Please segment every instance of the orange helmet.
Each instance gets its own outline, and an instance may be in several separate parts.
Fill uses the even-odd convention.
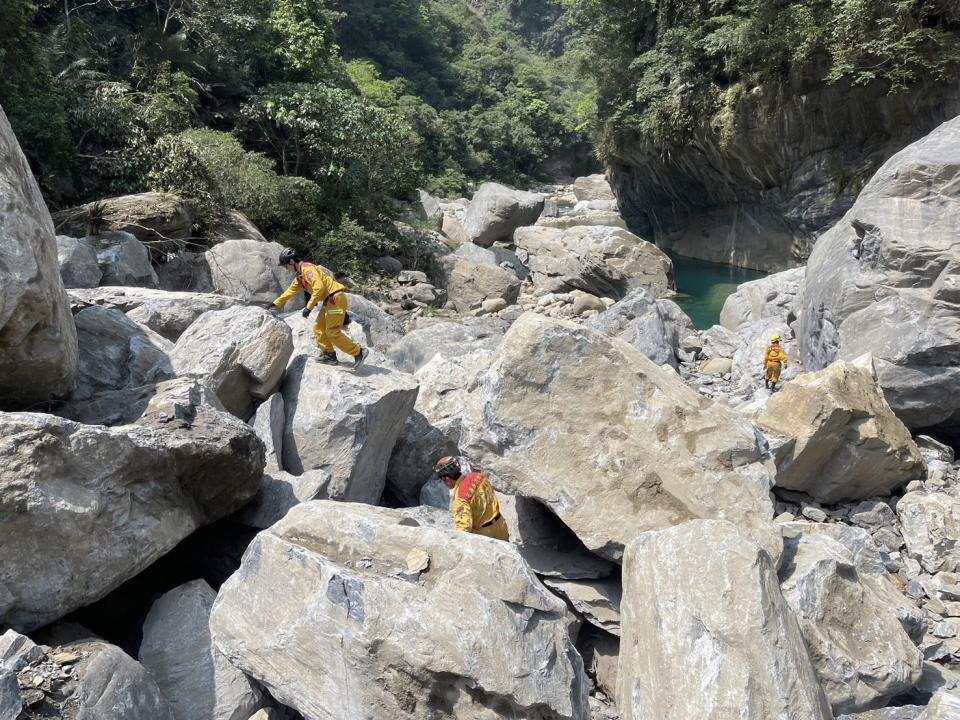
[[[434,467],[434,472],[442,478],[447,477],[456,478],[460,476],[461,470],[459,462],[457,458],[452,456],[444,456],[438,460]]]

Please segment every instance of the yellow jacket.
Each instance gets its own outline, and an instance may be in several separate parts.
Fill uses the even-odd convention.
[[[297,276],[292,282],[286,291],[274,301],[274,305],[281,307],[288,301],[297,295],[300,290],[305,290],[310,296],[306,307],[311,310],[318,304],[323,302],[329,296],[334,293],[345,289],[343,285],[311,263],[302,262]]]
[[[499,503],[494,489],[485,475],[481,473],[474,472],[460,478],[453,491],[452,509],[457,531],[475,532],[483,526],[495,522],[500,515]]]
[[[785,352],[779,344],[769,346],[765,352],[764,359],[764,367],[777,366],[786,366],[788,363],[788,358]]]

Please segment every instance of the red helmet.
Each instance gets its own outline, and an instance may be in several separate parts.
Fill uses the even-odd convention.
[[[444,456],[438,460],[434,467],[434,472],[443,479],[443,477],[458,478],[461,474],[461,470],[459,462],[457,458],[452,456]]]

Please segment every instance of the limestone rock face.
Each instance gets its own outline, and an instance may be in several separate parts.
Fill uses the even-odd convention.
[[[199,527],[237,510],[256,493],[264,466],[263,446],[246,424],[203,403],[201,389],[194,384],[186,396],[180,392],[187,383],[181,380],[157,387],[138,424],[114,428],[86,425],[39,413],[0,413],[0,543],[5,549],[0,564],[0,624],[25,632],[49,623],[76,608],[95,601],[142,570]]]
[[[80,311],[75,317],[79,343],[80,358],[76,386],[71,396],[72,401],[88,400],[104,392],[152,384],[172,378],[174,373],[169,357],[174,345],[148,328],[138,324],[117,310],[95,305]]]
[[[418,389],[416,381],[407,374],[374,367],[355,373],[324,365],[308,357],[299,357],[289,367],[282,388],[286,412],[282,464],[288,472],[299,475],[311,470],[325,470],[332,474],[327,497],[347,501],[375,503],[379,500],[391,451],[405,419],[413,409]]]
[[[606,178],[603,174],[595,174],[576,178],[573,187],[573,192],[578,201],[590,201],[594,200],[607,201],[615,201],[616,198]]]
[[[179,196],[169,193],[148,192],[103,199],[56,213],[54,217],[59,233],[82,236],[107,232],[123,232],[132,234],[140,241],[152,245],[159,252],[172,252],[182,248],[185,242],[192,234],[193,217],[185,202]]]
[[[350,327],[351,331],[354,323],[362,327],[363,333],[362,343],[367,347],[385,350],[404,336],[404,332],[397,320],[383,310],[373,302],[360,295],[348,293],[348,310],[353,322]],[[289,302],[284,308],[291,307]]]
[[[909,555],[917,560],[929,574],[942,571],[960,572],[960,549],[957,545],[957,540],[960,536],[960,499],[945,493],[933,493],[917,491],[905,494],[897,504],[897,512],[903,536]]]
[[[496,183],[489,182],[483,184],[475,194],[466,211],[463,224],[467,236],[471,242],[487,248],[496,241],[509,240],[513,232],[519,227],[531,225],[536,221],[543,209],[545,198],[541,195],[518,190]]]
[[[169,258],[156,268],[159,283],[158,288],[168,291],[208,293],[214,290],[209,263],[205,253],[195,252],[181,252]]]
[[[651,294],[642,289],[636,289],[605,311],[587,320],[586,325],[612,337],[618,337],[633,346],[657,365],[668,364],[676,368],[680,339],[677,326],[662,312],[660,304]]]
[[[119,310],[138,323],[147,327],[172,342],[176,342],[184,331],[204,312],[224,309],[239,304],[238,299],[210,293],[176,292],[144,288],[122,287],[105,287],[93,289],[75,289],[68,293],[72,301],[79,304],[99,305]]]
[[[54,227],[35,180],[4,113],[0,108],[0,243],[0,407],[10,408],[23,407],[68,393],[72,387],[78,361],[77,337],[59,270]]]
[[[727,297],[720,314],[720,324],[735,332],[746,326],[762,320],[775,319],[781,321],[785,327],[795,320],[795,305],[805,272],[805,268],[794,268],[739,285],[736,291]]]
[[[260,487],[256,495],[237,516],[238,521],[249,527],[264,529],[269,528],[285,516],[291,509],[300,504],[315,499],[329,497],[332,474],[329,469],[323,469],[307,471],[300,475],[295,475],[276,469],[268,469],[261,480]]]
[[[175,720],[246,720],[258,707],[261,701],[261,693],[249,679],[212,646],[208,618],[217,595],[204,580],[196,580],[169,591],[153,603],[143,625],[143,639],[139,652],[139,661],[150,673],[170,707]]]
[[[281,463],[283,434],[285,419],[285,409],[282,393],[276,392],[262,403],[249,423],[264,444],[267,470],[282,469]]]
[[[79,239],[58,235],[56,238],[58,262],[63,283],[66,288],[94,288],[98,286],[103,274],[98,264],[96,252],[92,244],[85,239]]]
[[[773,513],[769,493],[771,482],[753,426],[731,412],[700,397],[672,373],[657,366],[625,342],[573,324],[528,313],[512,324],[478,390],[471,395],[464,417],[463,451],[490,474],[502,491],[537,499],[550,508],[593,552],[618,560],[625,544],[638,533],[702,517],[728,519],[754,534],[775,558],[779,555],[779,535],[775,540],[769,523]]]
[[[509,543],[422,525],[400,511],[320,500],[298,506],[276,525],[255,537],[239,570],[222,587],[211,616],[211,628],[216,646],[239,668],[268,687],[273,696],[311,720],[354,720],[458,718],[474,720],[499,718],[587,720],[587,685],[581,662],[567,632],[571,618],[563,603],[544,588]]]
[[[264,400],[277,389],[294,347],[290,329],[261,308],[246,306],[235,306],[223,310],[205,312],[183,333],[170,353],[172,364],[178,375],[200,378],[214,390],[228,411],[245,420],[251,416],[254,400]]]
[[[629,545],[624,556],[622,624],[617,700],[623,720],[724,720],[733,717],[749,720],[829,720],[833,716],[818,682],[798,626],[780,592],[773,563],[765,551],[743,536],[727,521],[693,521],[666,530],[643,533]]]
[[[798,333],[805,367],[816,371],[837,359],[848,360],[870,351],[876,356],[879,381],[893,410],[912,429],[942,424],[947,432],[960,425],[960,356],[956,350],[960,337],[960,254],[956,239],[960,231],[960,118],[955,118],[890,158],[870,180],[844,218],[817,241],[806,269]]]
[[[501,299],[508,305],[516,303],[520,289],[521,282],[514,272],[492,264],[474,261],[461,257],[451,255],[446,263],[446,284],[447,296],[458,312],[467,312],[481,307],[486,300]]]
[[[925,475],[924,461],[908,430],[890,409],[876,380],[871,356],[865,356],[852,363],[838,362],[819,372],[798,376],[770,398],[757,421],[761,426],[788,439],[775,450],[778,469],[776,483],[780,487],[805,492],[821,502],[832,503],[889,494],[893,490]]]
[[[205,253],[210,272],[214,292],[238,298],[246,302],[272,303],[290,284],[294,277],[286,269],[278,266],[278,259],[283,247],[277,243],[240,239],[221,242]],[[301,309],[304,305],[301,292],[284,306],[286,310]]]
[[[85,238],[96,250],[98,265],[102,273],[100,284],[112,286],[132,286],[155,288],[159,286],[159,279],[151,263],[150,254],[146,246],[131,233],[119,231],[115,232],[107,232]]]
[[[514,235],[519,257],[531,271],[534,285],[542,292],[565,292],[578,289],[600,297],[621,298],[634,288],[644,288],[657,298],[668,295],[675,289],[672,261],[656,246],[621,228],[596,226],[577,226],[566,230],[541,227],[520,228]]]
[[[785,553],[779,576],[784,597],[796,617],[827,698],[836,713],[855,712],[883,705],[890,699],[911,689],[920,678],[923,656],[899,621],[897,612],[909,602],[893,585],[877,550],[866,531],[841,525],[790,523],[785,526]]]

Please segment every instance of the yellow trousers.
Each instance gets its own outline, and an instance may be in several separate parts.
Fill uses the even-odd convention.
[[[509,541],[509,533],[507,524],[504,518],[502,517],[489,526],[477,528],[474,532],[481,535],[504,541]]]
[[[780,363],[772,363],[765,366],[766,369],[765,374],[765,380],[775,383],[779,382],[782,367]]]
[[[360,352],[360,346],[352,340],[343,331],[343,327],[348,305],[346,293],[339,292],[332,298],[328,298],[322,305],[318,313],[314,328],[315,337],[319,347],[325,353],[333,352],[335,347],[355,358]]]

